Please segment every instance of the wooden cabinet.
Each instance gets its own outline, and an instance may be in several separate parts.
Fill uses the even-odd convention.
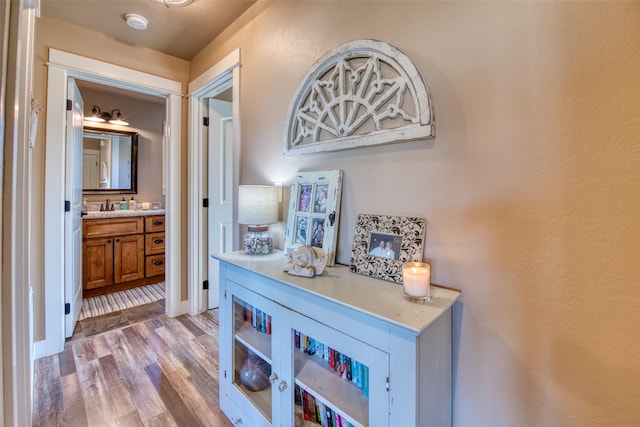
[[[84,219],[83,224],[83,288],[86,297],[157,282],[164,279],[164,215],[154,215],[152,216],[136,216],[90,219]]]
[[[144,255],[143,222],[140,217],[126,217],[122,218],[94,219],[83,221],[83,289],[88,290],[110,286],[144,278]]]
[[[84,240],[83,244],[84,248],[83,255],[83,290],[92,289],[110,285],[114,283],[113,276],[114,276],[113,267],[113,238],[95,238]]]
[[[341,425],[368,426],[451,426],[451,307],[459,295],[458,291],[435,287],[431,304],[414,304],[403,299],[402,286],[352,273],[347,266],[335,266],[327,269],[321,277],[309,278],[291,276],[281,270],[286,260],[280,251],[272,255],[254,256],[238,253],[214,255],[220,262],[220,407],[233,424],[247,426],[333,425],[326,420],[341,420]]]
[[[145,218],[145,268],[147,277],[151,277],[164,276],[165,272],[165,215],[153,215]]]

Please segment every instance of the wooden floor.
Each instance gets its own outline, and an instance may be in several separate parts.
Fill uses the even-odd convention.
[[[65,345],[65,350],[61,353],[36,360],[35,367],[33,426],[206,426],[224,427],[232,425],[220,411],[218,396],[218,315],[216,309],[194,317],[187,315],[170,318],[159,312],[156,303],[114,314],[87,320],[80,324],[72,338]]]

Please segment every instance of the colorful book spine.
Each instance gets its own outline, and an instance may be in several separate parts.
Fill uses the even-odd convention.
[[[363,394],[367,399],[369,396],[369,370],[367,366],[363,365],[361,366],[363,367],[362,372],[363,379],[362,381],[363,385],[362,386]]]

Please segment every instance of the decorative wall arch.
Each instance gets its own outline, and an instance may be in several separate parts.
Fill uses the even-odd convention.
[[[290,105],[285,125],[284,140],[284,154],[289,157],[326,151],[335,151],[367,146],[431,138],[435,137],[435,121],[428,89],[412,62],[401,52],[389,44],[375,40],[361,39],[342,44],[323,55],[309,70],[298,87]]]

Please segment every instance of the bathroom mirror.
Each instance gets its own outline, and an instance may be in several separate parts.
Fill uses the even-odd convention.
[[[138,136],[137,132],[132,132],[84,127],[83,138],[83,194],[133,194],[137,192],[137,160]]]

